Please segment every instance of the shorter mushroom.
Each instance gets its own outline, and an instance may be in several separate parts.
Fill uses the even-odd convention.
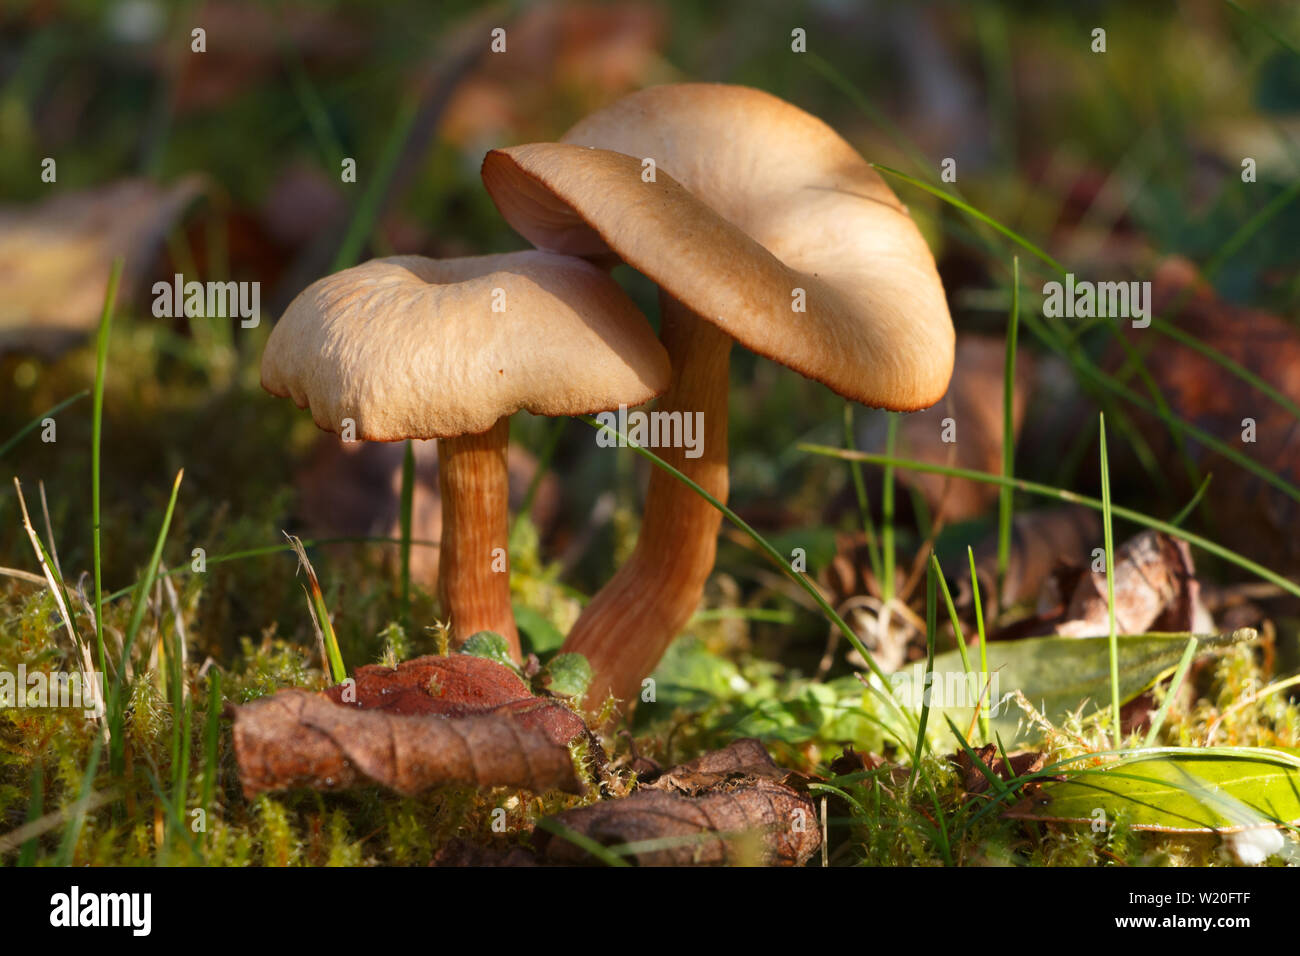
[[[310,409],[316,424],[349,440],[439,439],[443,524],[438,592],[456,643],[483,629],[504,635],[516,660],[521,652],[510,601],[508,572],[508,417],[519,409],[546,416],[589,414],[643,403],[665,391],[670,378],[668,358],[646,319],[608,275],[584,260],[533,251],[447,260],[405,256],[371,261],[317,281],[296,297],[269,337],[261,366],[264,389]]]

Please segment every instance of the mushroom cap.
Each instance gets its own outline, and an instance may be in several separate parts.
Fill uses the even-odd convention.
[[[486,432],[499,419],[521,409],[547,416],[587,414],[645,402],[666,390],[670,379],[669,359],[645,317],[606,273],[584,260],[537,251],[437,260],[410,255],[376,259],[318,280],[296,297],[271,333],[262,359],[261,380],[265,390],[311,409],[314,421],[327,431],[342,432],[345,418],[354,420],[356,438],[368,441],[443,438]]]
[[[679,84],[651,88],[629,95],[578,123],[559,143],[525,145],[488,152],[482,168],[483,182],[505,219],[538,248],[596,258],[614,253],[700,317],[716,324],[743,345],[867,405],[912,411],[933,404],[945,393],[953,367],[954,333],[943,289],[929,248],[905,208],[867,162],[823,121],[769,94],[745,87],[715,84]],[[642,176],[647,157],[656,161],[653,182]],[[795,311],[796,289],[803,289],[806,312]]]

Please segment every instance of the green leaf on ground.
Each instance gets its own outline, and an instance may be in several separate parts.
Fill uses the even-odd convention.
[[[1038,712],[1055,724],[1082,707],[1085,715],[1108,706],[1110,693],[1108,636],[1082,638],[1051,636],[987,644],[988,666],[992,678],[989,698],[992,708],[991,731],[1009,744],[1014,740],[1028,742],[1038,735],[1013,697],[1018,690]],[[1120,699],[1127,703],[1173,672],[1185,650],[1189,634],[1119,635],[1118,652]],[[986,680],[976,674],[973,687],[956,650],[935,657],[930,707],[941,718],[950,718],[960,729],[970,727]],[[890,677],[893,685],[909,707],[920,710],[923,686],[923,666],[915,665]],[[1197,635],[1199,652],[1255,638],[1255,631],[1243,629],[1219,635]],[[930,722],[933,730],[947,743],[955,744],[945,719]]]
[[[1133,829],[1172,832],[1233,832],[1253,827],[1300,822],[1300,751],[1256,748],[1214,748],[1198,753],[1183,749],[1159,751],[1126,759],[1106,768],[1085,771],[1063,782],[1046,783],[1036,794],[1007,813],[1007,817],[1048,821],[1090,823],[1101,819],[1100,809],[1108,822],[1120,817]]]

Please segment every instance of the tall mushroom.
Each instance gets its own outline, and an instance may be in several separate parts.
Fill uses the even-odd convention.
[[[262,362],[262,387],[309,409],[319,427],[364,441],[438,438],[443,509],[439,594],[457,642],[482,629],[502,634],[517,659],[521,650],[511,607],[506,561],[508,545],[507,417],[520,409],[546,416],[586,414],[644,402],[664,391],[670,378],[667,356],[646,319],[607,274],[582,259],[533,251],[443,260],[406,256],[375,260],[318,280],[296,297],[270,335]]]
[[[729,353],[733,340],[867,405],[897,410],[923,409],[944,395],[953,366],[954,333],[932,254],[904,207],[864,159],[825,123],[786,102],[754,89],[710,83],[654,87],[626,97],[578,123],[558,142],[489,151],[482,168],[484,184],[507,222],[539,248],[597,259],[615,255],[660,285],[661,338],[672,362],[673,382],[658,406],[661,410],[705,413],[703,455],[688,459],[679,448],[661,455],[722,501],[728,496],[726,426]],[[596,675],[587,701],[594,704],[609,692],[629,703],[697,605],[714,560],[720,514],[694,492],[657,468],[652,474],[636,552],[586,608],[566,640],[565,649],[586,654]]]

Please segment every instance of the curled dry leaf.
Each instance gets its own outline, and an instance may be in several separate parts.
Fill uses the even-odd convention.
[[[483,715],[505,715],[522,725],[542,732],[555,744],[566,746],[577,737],[588,733],[586,726],[576,712],[554,699],[534,696],[520,677],[512,670],[489,659],[463,654],[422,656],[390,668],[380,665],[364,665],[355,673],[355,687],[337,685],[326,690],[324,694],[336,703],[405,716],[430,715],[453,718]],[[346,700],[345,692],[355,691],[355,702]]]
[[[790,785],[796,775],[775,765],[759,740],[745,739],[664,772],[656,782],[623,799],[607,801],[561,813],[556,820],[565,827],[606,846],[655,841],[627,856],[628,861],[651,866],[722,865],[748,862],[772,865],[801,865],[817,851],[822,841],[816,809],[808,794]],[[565,837],[548,834],[539,840],[541,858],[550,863],[571,864],[592,862],[587,852]]]
[[[540,792],[555,789],[573,793],[583,792],[567,747],[555,743],[544,732],[527,727],[503,714],[448,719],[436,716],[409,716],[337,705],[324,697],[304,691],[286,691],[241,707],[235,713],[234,741],[241,782],[247,798],[265,791],[307,787],[325,790],[344,789],[372,781],[409,796],[448,783],[518,787]]]
[[[560,826],[534,834],[532,849],[519,846],[479,846],[455,840],[441,848],[432,863],[438,866],[590,865],[595,858],[564,834],[567,830],[611,848],[643,843],[622,857],[629,862],[649,866],[675,866],[739,864],[802,865],[820,848],[821,836],[814,803],[799,785],[800,775],[776,766],[759,740],[745,739],[672,768],[630,796],[567,811],[551,819]]]
[[[1114,583],[1116,624],[1119,633],[1140,634],[1150,632],[1210,631],[1212,622],[1197,622],[1199,587],[1190,550],[1187,543],[1160,532],[1145,531],[1128,540],[1115,553]],[[1063,636],[1089,636],[1108,633],[1109,627],[1106,574],[1102,571],[1083,571],[1074,587],[1065,612],[1065,620],[1055,628]]]
[[[234,709],[234,747],[245,795],[299,787],[333,790],[374,782],[409,795],[447,783],[519,787],[539,792],[554,789],[581,794],[585,788],[575,771],[567,744],[588,731],[579,716],[557,701],[533,696],[518,675],[497,663],[464,655],[418,658],[393,668],[373,665],[358,669],[354,684],[336,685],[320,695],[291,689]]]
[[[166,188],[144,180],[125,180],[97,189],[61,194],[33,206],[0,208],[0,355],[10,351],[31,351],[51,358],[74,343],[97,323],[102,310],[112,261],[121,254],[126,264],[119,298],[127,300],[150,264],[160,243],[201,188],[198,177],[188,177]]]

